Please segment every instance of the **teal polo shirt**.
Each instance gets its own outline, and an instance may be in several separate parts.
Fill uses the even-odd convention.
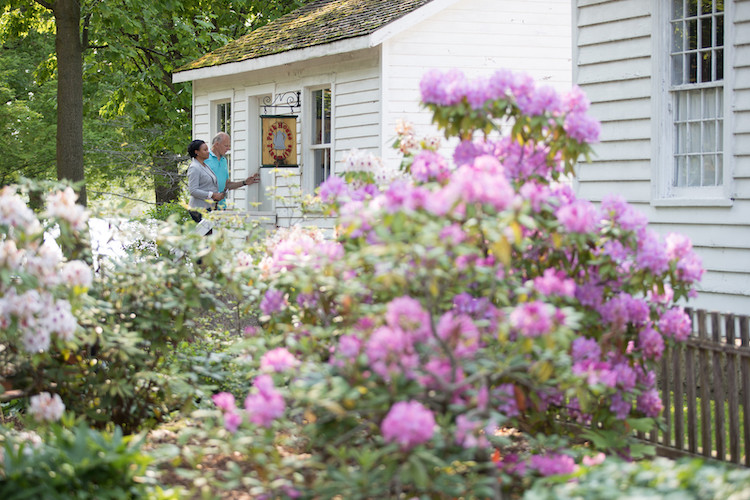
[[[205,162],[211,169],[217,177],[219,192],[224,192],[228,178],[228,164],[226,156],[224,156],[220,159],[209,149],[209,157]],[[218,208],[223,210],[227,207],[226,198],[218,202]]]

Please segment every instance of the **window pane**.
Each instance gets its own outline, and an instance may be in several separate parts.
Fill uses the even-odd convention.
[[[713,89],[708,89],[704,91],[703,100],[703,112],[702,114],[703,118],[716,118],[716,91]]]
[[[724,76],[724,67],[723,54],[723,50],[720,49],[715,51],[716,63],[716,69],[715,80],[720,81],[718,80],[723,80]]]
[[[723,116],[723,92],[721,88],[715,90],[716,95],[717,94],[716,98],[717,104],[717,117],[722,118]]]
[[[697,0],[687,0],[687,15],[690,16],[695,16],[697,13]]]
[[[675,144],[675,153],[680,153],[684,152],[686,147],[687,141],[686,135],[687,129],[687,125],[683,123],[675,126],[676,137]]]
[[[688,156],[687,182],[687,186],[693,187],[700,186],[701,178],[701,164],[699,156]]]
[[[689,137],[688,152],[695,153],[700,152],[700,141],[701,137],[700,130],[700,122],[693,122],[689,124]]]
[[[677,156],[675,159],[675,177],[674,182],[675,186],[680,187],[684,186],[686,182],[686,176],[685,157],[681,156]]]
[[[330,154],[330,148],[325,148],[323,149],[314,150],[314,174],[315,186],[319,186],[323,182],[331,175]]]
[[[708,155],[703,157],[703,179],[701,185],[706,186],[713,186],[717,185],[716,171],[715,158],[713,155]]]
[[[697,49],[698,42],[697,37],[698,39],[698,29],[697,20],[690,20],[686,23],[687,25],[688,49],[693,50]]]
[[[701,35],[700,48],[706,48],[714,46],[712,33],[713,35],[712,24],[713,19],[714,18],[710,17],[700,19],[701,31]]]
[[[684,15],[683,0],[673,0],[672,5],[673,6],[672,13],[672,18],[674,19],[678,19],[684,17]]]
[[[716,158],[716,169],[717,185],[722,185],[723,183],[723,155],[717,155]]]
[[[687,54],[688,60],[688,69],[689,67],[688,82],[691,83],[697,83],[697,53],[691,53]]]
[[[716,152],[716,126],[714,122],[708,121],[704,123],[703,129],[702,152]]]
[[[716,42],[715,46],[724,46],[724,19],[722,15],[720,15],[715,17],[716,31]]]
[[[331,142],[331,93],[330,89],[313,90],[313,100],[315,109],[312,138],[312,144],[327,144]]]
[[[683,63],[684,54],[672,55],[672,81],[673,85],[679,85],[684,83],[683,68]]]
[[[712,51],[705,51],[700,53],[701,59],[701,82],[709,82],[713,80],[712,61]]]
[[[677,92],[675,100],[675,121],[683,121],[687,119],[687,92]]]
[[[672,52],[680,52],[684,50],[684,36],[683,21],[672,22]]]
[[[688,94],[688,100],[689,98],[688,107],[689,110],[688,115],[688,119],[696,120],[703,118],[701,110],[701,93],[700,89],[695,91],[690,91]]]
[[[324,137],[324,143],[331,143],[331,89],[323,89],[323,110],[325,118],[324,123],[323,133]]]

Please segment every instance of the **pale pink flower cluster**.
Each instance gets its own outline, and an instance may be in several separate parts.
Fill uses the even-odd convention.
[[[317,269],[329,262],[335,261],[343,256],[343,246],[335,241],[326,240],[322,232],[318,229],[294,228],[290,230],[278,230],[267,242],[267,254],[261,261],[259,266],[264,276],[286,271],[298,267],[309,267],[313,269]]]
[[[55,299],[47,290],[41,293],[36,290],[30,290],[18,295],[15,289],[11,288],[0,298],[0,326],[7,328],[15,323],[21,334],[21,341],[26,351],[33,353],[45,351],[49,349],[52,334],[58,335],[62,340],[69,341],[73,339],[78,323],[72,312],[70,303],[63,299]]]
[[[297,367],[300,363],[285,347],[279,347],[268,351],[261,357],[260,363],[260,367],[262,371],[282,372]]]
[[[83,206],[76,203],[78,196],[69,186],[64,189],[50,194],[47,198],[47,215],[52,218],[59,218],[68,222],[73,229],[80,231],[86,228],[86,223],[88,219],[88,214]]]
[[[41,225],[32,211],[10,186],[5,186],[0,191],[0,225],[4,225],[14,229],[22,231],[28,234],[38,234],[41,230]]]
[[[30,398],[29,412],[38,422],[51,422],[58,421],[62,416],[65,409],[65,406],[58,394],[51,394],[47,392],[43,392]]]

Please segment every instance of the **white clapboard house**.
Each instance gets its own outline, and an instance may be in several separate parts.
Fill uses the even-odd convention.
[[[601,144],[597,145],[595,160],[579,169],[579,194],[596,202],[609,192],[618,192],[646,213],[654,228],[661,233],[680,232],[691,238],[707,269],[695,307],[750,315],[750,1],[694,0],[576,0],[573,6],[574,82],[581,86],[592,102],[592,114],[602,122]]]
[[[284,196],[295,192],[310,193],[328,176],[340,169],[348,152],[354,148],[382,157],[386,165],[396,167],[401,159],[392,148],[397,120],[403,119],[414,124],[418,136],[432,132],[429,115],[419,104],[419,81],[429,69],[461,69],[468,75],[490,74],[498,68],[525,71],[538,80],[561,89],[570,89],[572,75],[571,2],[562,0],[316,0],[179,69],[173,76],[174,82],[193,82],[193,137],[207,140],[223,129],[233,137],[230,164],[232,179],[241,179],[269,163],[262,152],[275,150],[271,164],[283,156],[281,168],[261,168],[262,184],[230,192],[235,209],[272,217],[272,223],[281,227],[300,222],[293,197]],[[282,124],[266,130],[261,116],[280,116]],[[296,135],[295,149],[282,150],[287,133]],[[269,186],[276,196],[266,194]]]

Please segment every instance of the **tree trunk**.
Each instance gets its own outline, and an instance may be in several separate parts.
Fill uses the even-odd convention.
[[[180,156],[172,154],[165,154],[152,157],[153,173],[155,196],[155,200],[157,205],[179,200],[180,188],[180,178],[178,169],[180,161]]]
[[[80,0],[55,0],[54,11],[56,26],[56,46],[58,77],[57,110],[57,180],[68,179],[76,182],[84,180],[83,150],[83,91],[82,48],[80,30]],[[86,206],[86,196],[85,185],[81,184],[78,202]]]

